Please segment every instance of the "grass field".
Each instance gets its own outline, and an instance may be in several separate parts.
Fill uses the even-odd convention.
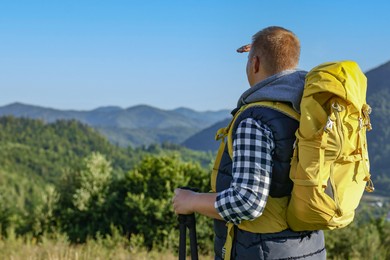
[[[0,241],[0,259],[19,260],[39,260],[43,259],[56,260],[68,260],[72,259],[77,260],[89,260],[94,259],[99,260],[114,259],[123,260],[132,259],[136,260],[147,259],[178,259],[173,253],[165,252],[148,252],[145,250],[136,250],[118,245],[110,248],[103,246],[99,243],[91,240],[84,244],[78,245],[71,245],[65,241],[45,240],[39,243],[35,243],[34,241],[26,241],[23,239],[17,239],[12,241],[8,240],[4,241],[5,240]]]
[[[41,260],[45,259],[52,260],[125,260],[169,260],[178,259],[178,255],[173,252],[173,249],[168,249],[164,252],[150,251],[138,247],[121,238],[121,239],[110,237],[109,238],[89,240],[85,243],[76,245],[70,243],[65,236],[58,235],[55,237],[42,237],[39,242],[35,239],[27,236],[21,237],[10,236],[6,239],[0,237],[0,259],[5,260]],[[212,257],[200,256],[199,259],[213,259]]]

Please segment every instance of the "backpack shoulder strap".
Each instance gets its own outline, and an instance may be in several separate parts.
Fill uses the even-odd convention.
[[[290,106],[285,103],[272,101],[258,101],[260,102],[251,103],[243,106],[237,111],[227,127],[221,128],[217,131],[215,138],[217,141],[221,140],[220,146],[214,164],[211,176],[211,189],[214,193],[216,190],[216,180],[221,159],[226,145],[228,146],[229,155],[232,159],[233,153],[233,143],[232,141],[233,127],[232,127],[235,123],[240,114],[247,109],[253,107],[265,107],[273,109],[278,111],[298,121],[299,121],[301,115],[297,112]],[[227,142],[225,141],[227,136]]]
[[[243,113],[246,109],[254,107],[264,107],[273,109],[282,113],[298,121],[300,120],[300,114],[296,111],[289,105],[285,103],[281,102],[273,101],[259,101],[242,106],[236,113],[227,128],[224,129],[224,133],[227,134],[228,140],[227,139],[228,151],[231,158],[233,154],[233,141],[232,143],[233,127],[231,126],[235,125],[237,118],[239,118],[239,115]]]
[[[218,167],[220,163],[223,151],[225,150],[225,145],[227,145],[229,154],[232,159],[233,153],[233,145],[232,138],[234,125],[239,117],[246,109],[254,107],[264,107],[273,109],[284,114],[289,117],[298,121],[300,120],[300,114],[294,110],[291,106],[285,103],[273,101],[258,101],[260,102],[251,103],[243,106],[237,111],[227,127],[219,129],[216,135],[215,139],[220,140],[221,138],[221,143],[216,160],[214,166],[211,179],[211,183],[212,191],[216,192],[216,178],[218,171]],[[227,225],[228,229],[227,234],[227,238],[224,247],[224,259],[230,259],[231,250],[233,241],[234,231],[233,224],[229,223]],[[225,138],[227,137],[227,143]]]

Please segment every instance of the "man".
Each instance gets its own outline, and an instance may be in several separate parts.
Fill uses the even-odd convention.
[[[215,182],[215,193],[198,193],[186,190],[176,189],[173,204],[175,214],[189,214],[195,212],[214,218],[215,244],[215,259],[231,258],[238,259],[326,259],[323,231],[294,232],[289,229],[286,220],[286,209],[293,184],[288,175],[298,121],[272,108],[255,106],[241,113],[233,126],[233,153],[230,157],[226,147],[217,168],[218,173]],[[305,72],[296,70],[300,54],[300,44],[298,39],[292,32],[281,27],[272,26],[261,30],[253,36],[252,43],[239,48],[238,52],[249,52],[246,71],[250,88],[241,95],[233,115],[244,105],[260,101],[277,101],[287,104],[298,112],[304,84]]]

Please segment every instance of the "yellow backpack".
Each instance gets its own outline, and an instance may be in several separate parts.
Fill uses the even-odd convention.
[[[366,103],[366,78],[356,63],[351,61],[326,63],[313,68],[307,75],[302,100],[300,106],[301,113],[299,127],[296,133],[297,139],[293,157],[291,161],[290,177],[294,184],[287,212],[287,222],[291,229],[297,231],[342,228],[352,222],[357,207],[365,189],[371,193],[374,189],[370,179],[368,154],[366,138],[366,130],[372,130],[369,116],[371,109]]]
[[[368,154],[366,136],[366,130],[371,130],[370,117],[371,108],[366,103],[366,78],[356,63],[352,61],[343,61],[322,64],[312,69],[306,76],[304,91],[300,105],[301,115],[297,114],[292,108],[285,104],[279,102],[261,101],[244,106],[238,111],[228,127],[220,129],[217,133],[216,140],[222,139],[221,145],[226,145],[223,141],[226,136],[229,153],[232,157],[232,133],[231,126],[240,113],[251,106],[263,106],[272,108],[300,121],[299,127],[296,133],[296,140],[294,152],[291,162],[290,177],[294,184],[286,215],[288,226],[295,231],[336,229],[344,227],[353,221],[355,210],[359,204],[365,188],[369,193],[374,190],[373,185],[370,179]],[[223,151],[220,147],[211,178],[212,188],[215,192],[216,177],[219,163]]]

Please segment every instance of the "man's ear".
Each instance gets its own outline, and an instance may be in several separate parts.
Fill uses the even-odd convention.
[[[259,72],[260,68],[260,60],[258,56],[256,55],[252,57],[252,69],[255,74]]]

